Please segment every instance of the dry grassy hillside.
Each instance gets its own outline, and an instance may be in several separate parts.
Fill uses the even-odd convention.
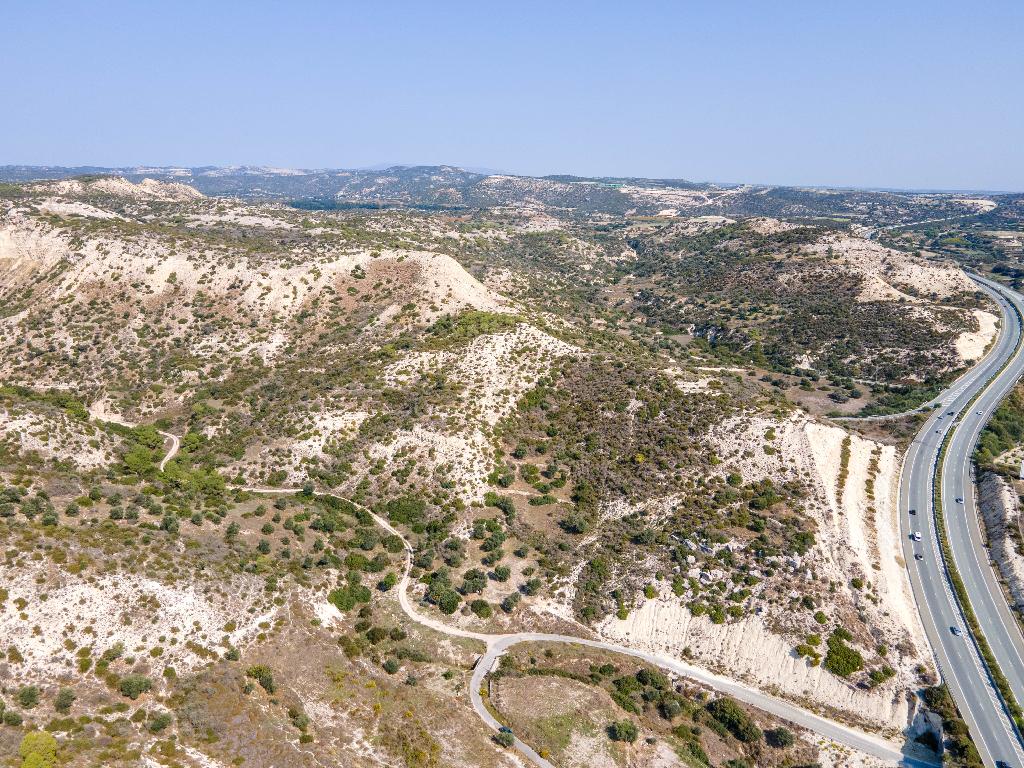
[[[939,385],[990,342],[996,327],[969,280],[951,265],[877,245],[848,231],[765,219],[569,216],[542,201],[470,211],[321,211],[203,196],[183,184],[90,178],[0,186],[0,532],[7,543],[0,567],[0,630],[7,659],[0,672],[10,728],[0,727],[0,754],[28,724],[45,725],[62,740],[69,764],[250,765],[513,765],[468,707],[467,679],[481,645],[411,623],[396,603],[403,543],[374,524],[362,504],[399,526],[414,546],[411,595],[436,622],[480,632],[550,629],[656,649],[892,735],[915,718],[917,690],[932,672],[900,559],[894,503],[900,447],[851,434],[822,418],[833,407],[889,406]],[[693,765],[693,744],[728,758],[759,753],[727,733],[704,743],[685,724],[708,718],[708,701],[682,685],[676,707],[592,690],[602,707],[623,708],[689,753],[651,748],[664,765]],[[636,757],[600,732],[572,737],[611,766]],[[512,684],[503,701],[532,729]],[[811,759],[817,748],[804,744],[785,759]]]

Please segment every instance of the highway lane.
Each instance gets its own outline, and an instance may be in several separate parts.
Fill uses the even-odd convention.
[[[1002,316],[1002,331],[995,345],[982,362],[948,389],[941,406],[932,412],[906,454],[901,484],[899,509],[906,557],[914,593],[943,678],[959,706],[986,765],[994,766],[998,760],[1024,768],[1024,752],[1003,704],[985,668],[948,581],[931,512],[935,463],[947,431],[953,429],[942,476],[943,511],[953,555],[983,632],[1013,688],[1024,699],[1024,642],[1001,596],[983,547],[971,496],[970,461],[978,435],[994,409],[1024,371],[1024,356],[1018,354],[968,409],[971,399],[1013,354],[1022,330],[1010,301],[1024,308],[1022,297],[994,283],[978,279],[979,284],[996,300]],[[915,530],[923,534],[921,543],[912,539]],[[955,414],[967,413],[954,428]],[[964,497],[966,504],[955,502]],[[954,634],[954,626],[963,634]]]
[[[1024,371],[1024,355],[1018,355],[968,410],[968,403],[1012,355],[1022,331],[1010,300],[1024,310],[1024,298],[995,284],[978,280],[999,304],[1003,328],[993,348],[980,363],[955,382],[942,396],[942,407],[934,410],[907,451],[901,482],[899,511],[904,538],[904,549],[914,593],[942,675],[967,722],[986,766],[995,766],[996,760],[1024,768],[1024,752],[972,639],[946,577],[931,511],[932,485],[938,450],[957,413],[967,410],[965,418],[956,426],[947,454],[943,482],[944,509],[955,560],[984,633],[1019,699],[1024,702],[1024,642],[1001,595],[983,546],[971,495],[970,458],[979,433],[994,409]],[[741,700],[891,763],[920,764],[884,740],[833,722],[774,697],[669,658],[603,642],[567,636],[537,634],[487,635],[457,629],[419,613],[407,596],[411,548],[405,538],[406,566],[398,592],[401,607],[412,619],[439,631],[483,641],[488,648],[476,667],[470,685],[471,700],[478,714],[492,729],[500,726],[483,703],[479,688],[501,654],[518,642],[547,641],[581,644],[635,656],[728,693]],[[517,738],[515,748],[533,764],[546,768],[552,765]],[[259,493],[289,493],[297,489],[248,488]],[[373,514],[378,525],[401,536],[388,522]],[[923,540],[916,544],[910,535],[919,529]],[[964,635],[954,636],[950,627],[959,627]],[[178,446],[173,442],[166,462]],[[963,506],[954,501],[957,496],[966,500]],[[916,508],[917,516],[906,513]]]

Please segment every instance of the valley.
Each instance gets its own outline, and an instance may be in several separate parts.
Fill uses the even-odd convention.
[[[839,191],[643,180],[485,175],[448,167],[326,172],[261,169],[38,169],[0,168],[0,598],[1,753],[14,750],[33,726],[55,736],[66,765],[451,765],[600,765],[861,766],[934,763],[940,742],[956,765],[977,765],[975,746],[940,723],[947,701],[908,567],[900,483],[905,455],[957,381],[1008,338],[1006,315],[962,266],[1007,278],[980,250],[967,258],[919,227],[1020,227],[1018,197]],[[563,711],[561,697],[593,703]],[[513,750],[494,726],[509,724]]]

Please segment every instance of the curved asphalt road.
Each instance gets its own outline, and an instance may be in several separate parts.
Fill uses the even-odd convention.
[[[567,635],[536,633],[490,634],[461,629],[419,612],[408,595],[413,549],[403,534],[386,520],[367,508],[349,499],[345,500],[368,513],[380,527],[402,539],[406,555],[402,578],[397,588],[400,608],[415,622],[442,633],[476,640],[485,644],[486,649],[475,665],[470,683],[470,698],[475,711],[488,726],[496,731],[502,725],[487,708],[481,692],[486,676],[495,666],[499,657],[511,646],[525,642],[554,642],[580,645],[636,657],[681,676],[689,678],[826,738],[873,756],[893,765],[901,765],[913,768],[934,768],[935,763],[905,753],[906,748],[876,735],[828,719],[785,700],[770,695],[739,682],[691,665],[674,658],[606,642]],[[514,748],[539,768],[556,768],[553,764],[516,737]],[[267,494],[294,493],[301,489],[287,487],[271,488],[236,486],[238,490]]]
[[[974,506],[971,458],[978,436],[994,410],[1024,372],[1024,353],[1013,354],[1023,329],[1011,302],[1024,314],[1024,297],[989,280],[974,278],[1000,305],[1003,332],[985,358],[943,393],[941,407],[934,410],[906,453],[901,482],[899,512],[910,579],[941,673],[968,724],[985,764],[994,768],[997,760],[1019,768],[1024,768],[1024,750],[968,631],[946,576],[931,510],[932,486],[938,452],[947,430],[954,430],[946,455],[943,477],[943,507],[953,555],[984,634],[1019,701],[1024,702],[1024,640],[1004,600],[985,551]],[[401,608],[413,620],[441,632],[480,640],[487,646],[471,677],[470,696],[477,714],[494,730],[501,726],[484,704],[480,688],[499,657],[511,646],[523,642],[558,642],[576,644],[630,655],[705,684],[798,725],[892,763],[928,765],[903,754],[898,746],[881,738],[835,722],[737,682],[670,658],[618,645],[571,636],[534,633],[488,635],[459,629],[419,613],[407,596],[412,548],[397,529],[367,509],[382,528],[401,537],[406,548],[406,564],[398,592]],[[515,748],[537,766],[553,768],[552,764],[516,738]],[[245,488],[256,493],[290,493],[297,489]],[[173,444],[161,468],[177,449],[177,440],[169,434]],[[987,383],[1011,356],[1012,360],[993,382]],[[967,409],[970,399],[984,386],[984,393]],[[922,532],[922,542],[913,542],[913,531]],[[952,627],[959,627],[963,636],[953,635]],[[954,426],[957,414],[967,412]]]
[[[367,508],[350,501],[370,514],[379,526],[402,539],[406,553],[406,563],[398,591],[400,606],[411,619],[442,633],[475,639],[486,643],[486,652],[476,663],[470,682],[470,696],[474,709],[489,727],[496,730],[502,726],[487,708],[481,692],[486,676],[494,667],[499,657],[511,646],[523,642],[554,642],[580,645],[635,657],[684,677],[689,678],[820,735],[891,763],[923,768],[934,764],[905,754],[900,746],[880,737],[833,721],[737,681],[715,674],[673,658],[607,642],[566,635],[542,633],[484,634],[450,626],[441,621],[419,613],[408,597],[407,588],[409,584],[413,550],[403,534],[388,522]],[[540,768],[555,768],[552,764],[529,746],[517,738],[514,747]]]
[[[1002,333],[982,362],[953,384],[929,417],[906,453],[901,483],[899,508],[905,555],[916,600],[941,673],[968,724],[986,766],[995,766],[997,760],[1016,767],[1024,767],[1024,750],[969,633],[959,606],[953,595],[941,557],[932,509],[933,481],[938,452],[948,430],[954,430],[946,453],[942,481],[943,512],[953,556],[983,633],[1019,700],[1024,702],[1024,640],[1004,600],[985,551],[974,506],[971,458],[980,433],[994,410],[1024,372],[1024,354],[1013,354],[1023,329],[1011,302],[1024,312],[1024,297],[988,280],[974,278],[998,304],[1002,317]],[[992,383],[985,385],[1011,356],[1011,361]],[[984,386],[983,394],[968,407],[971,398]],[[922,533],[922,542],[913,541],[914,531]],[[952,633],[953,626],[962,631],[960,637]],[[955,501],[962,497],[967,505]]]
[[[177,453],[180,447],[180,441],[178,437],[168,432],[158,430],[158,433],[163,436],[166,440],[170,440],[171,444],[167,452],[160,462],[159,465],[159,471],[163,472],[167,464]]]

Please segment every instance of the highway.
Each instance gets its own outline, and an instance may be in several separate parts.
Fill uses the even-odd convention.
[[[943,513],[956,565],[984,635],[1019,702],[1024,702],[1024,640],[1000,590],[984,545],[975,506],[971,459],[980,432],[998,405],[1024,372],[1024,351],[1016,350],[1023,331],[1014,305],[1024,315],[1024,296],[983,278],[974,278],[998,305],[1002,317],[1001,332],[986,357],[955,382],[940,396],[941,406],[933,409],[905,455],[899,494],[899,511],[905,556],[913,590],[941,674],[970,729],[984,763],[991,768],[1000,763],[1016,768],[1024,768],[1024,749],[984,664],[951,588],[941,554],[932,508],[933,482],[939,450],[948,431],[952,431],[943,468],[942,485]],[[576,644],[633,656],[704,684],[807,729],[895,765],[922,766],[929,764],[906,753],[905,748],[879,737],[827,719],[798,706],[740,683],[666,656],[586,638],[538,633],[486,634],[461,629],[421,613],[408,594],[413,549],[401,532],[369,509],[351,502],[371,515],[381,528],[402,538],[407,558],[397,593],[401,609],[416,622],[443,633],[477,640],[486,645],[470,679],[470,699],[478,715],[492,730],[501,726],[488,709],[481,690],[487,675],[507,648],[522,642],[554,642]],[[552,764],[517,737],[514,747],[521,755],[539,768],[553,768]],[[254,493],[295,493],[297,488],[238,487]],[[179,448],[174,435],[162,433],[172,442],[161,470]],[[921,541],[914,541],[914,532],[921,532]]]
[[[971,459],[981,429],[1024,371],[1024,355],[1014,353],[1023,330],[1011,302],[1024,312],[1024,297],[993,282],[975,278],[998,304],[1002,319],[1002,332],[985,358],[950,387],[942,398],[941,406],[934,409],[906,454],[901,482],[899,512],[910,579],[926,631],[942,675],[958,705],[986,765],[995,766],[997,760],[1018,768],[1024,767],[1024,750],[986,668],[953,593],[942,558],[932,509],[933,481],[939,451],[948,431],[952,430],[942,474],[942,509],[953,557],[984,635],[1018,699],[1024,702],[1024,640],[1003,598],[984,547],[975,507]],[[984,387],[981,397],[971,404],[972,397]],[[914,532],[921,532],[922,541],[914,542]],[[986,386],[1008,359],[1010,363]]]

